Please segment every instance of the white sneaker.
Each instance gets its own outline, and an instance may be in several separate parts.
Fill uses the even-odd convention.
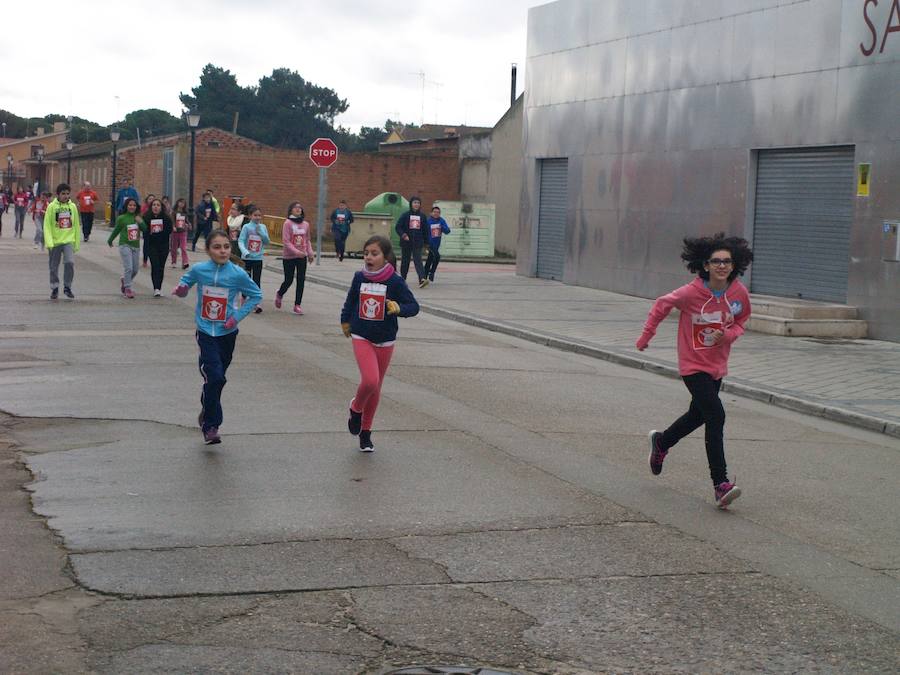
[[[162,295],[161,290],[157,289],[155,290],[154,291],[154,297],[161,297]]]

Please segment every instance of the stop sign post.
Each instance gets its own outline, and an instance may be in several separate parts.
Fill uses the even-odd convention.
[[[309,158],[319,169],[318,201],[317,218],[317,237],[316,266],[320,264],[322,250],[322,234],[324,226],[324,212],[327,195],[327,169],[337,161],[338,149],[333,140],[326,138],[317,138],[309,147]]]

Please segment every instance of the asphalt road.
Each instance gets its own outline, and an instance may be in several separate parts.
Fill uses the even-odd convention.
[[[358,378],[351,347],[338,328],[340,291],[308,285],[302,318],[271,309],[276,276],[264,273],[265,312],[243,321],[224,399],[223,444],[206,448],[196,427],[199,390],[192,317],[193,299],[151,298],[147,270],[139,275],[135,301],[118,295],[119,257],[98,238],[78,254],[74,301],[49,302],[45,255],[4,236],[0,242],[0,670],[4,672],[380,672],[406,665],[463,663],[519,672],[896,671],[900,665],[900,540],[896,517],[900,451],[895,439],[727,396],[727,458],[745,494],[728,513],[714,508],[701,436],[694,434],[671,453],[660,478],[646,467],[646,431],[676,417],[688,403],[685,389],[676,381],[424,315],[401,321],[401,334],[376,421],[374,455],[361,454],[346,429],[346,408]],[[167,269],[166,289],[174,286],[178,272]]]

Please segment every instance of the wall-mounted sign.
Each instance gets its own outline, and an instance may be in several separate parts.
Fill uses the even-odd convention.
[[[868,197],[870,193],[871,169],[871,163],[859,163],[857,171],[857,196],[864,197]]]

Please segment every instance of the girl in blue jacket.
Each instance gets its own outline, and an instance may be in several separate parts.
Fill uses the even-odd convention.
[[[250,220],[243,225],[238,240],[238,244],[245,269],[247,273],[256,284],[261,288],[261,277],[264,255],[264,247],[270,243],[270,239],[266,226],[262,221],[262,210],[252,204],[247,211]],[[255,308],[254,313],[261,313],[263,308],[259,305]]]
[[[376,235],[367,240],[364,247],[364,269],[355,274],[341,313],[341,326],[345,336],[352,338],[354,354],[360,371],[361,379],[355,396],[350,403],[348,426],[350,433],[359,436],[360,452],[374,452],[371,436],[372,424],[380,397],[381,388],[391,359],[398,330],[397,317],[411,317],[419,313],[419,305],[403,279],[395,271],[396,258],[393,253],[391,243],[386,237]]]
[[[196,338],[200,350],[199,368],[204,380],[201,396],[201,410],[198,421],[206,444],[216,444],[221,442],[218,430],[222,423],[221,393],[226,381],[225,374],[231,362],[238,332],[237,325],[262,299],[262,292],[244,270],[230,261],[231,244],[227,233],[217,228],[206,237],[206,249],[210,259],[194,266],[182,276],[172,294],[185,298],[191,287],[197,283],[198,289],[195,317],[197,327]],[[246,299],[239,307],[238,297],[242,293]]]

